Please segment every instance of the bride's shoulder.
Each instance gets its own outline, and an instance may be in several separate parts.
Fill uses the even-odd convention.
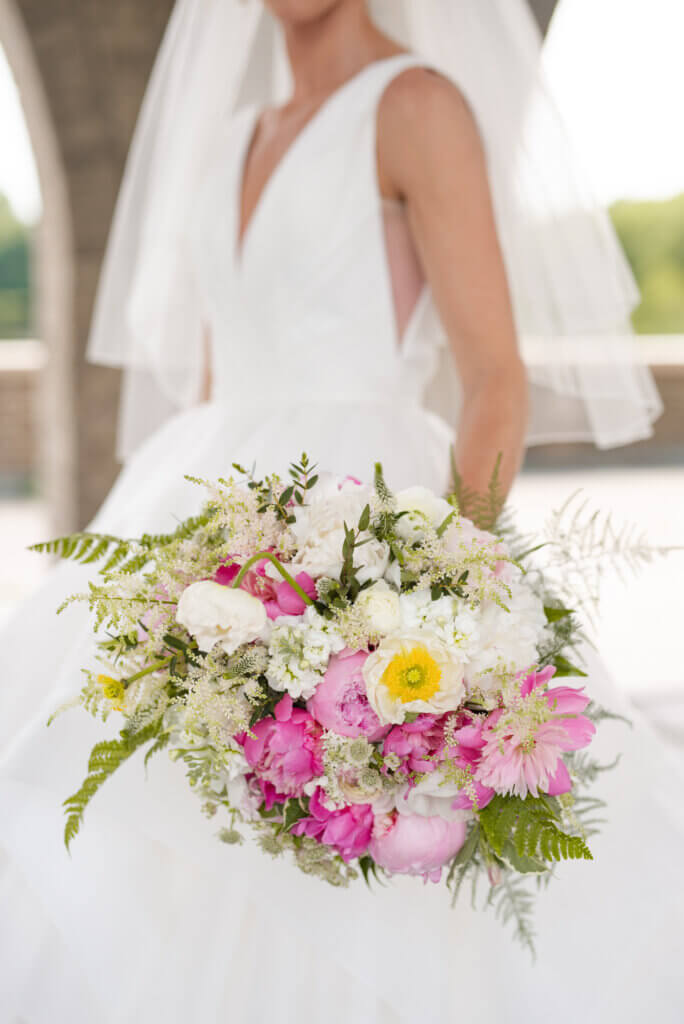
[[[428,133],[451,127],[470,127],[477,130],[474,114],[466,96],[456,82],[432,66],[419,64],[403,69],[390,80],[382,93],[378,107],[378,124],[388,133],[394,130],[421,130]]]
[[[389,82],[380,99],[377,112],[377,134],[380,163],[388,178],[401,178],[410,173],[413,164],[415,170],[446,162],[462,162],[463,158],[482,151],[482,141],[477,122],[467,98],[456,82],[429,66],[415,65],[403,70]]]

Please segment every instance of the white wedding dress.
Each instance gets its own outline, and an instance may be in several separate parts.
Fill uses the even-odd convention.
[[[179,767],[162,754],[150,762],[146,782],[140,757],[126,764],[95,798],[69,856],[62,845],[62,800],[80,785],[90,748],[104,730],[81,710],[66,711],[47,729],[49,713],[80,689],[79,667],[92,661],[88,613],[78,604],[55,619],[55,608],[67,594],[84,589],[92,568],[63,564],[9,623],[1,637],[0,892],[0,1024],[218,1024],[391,1024],[639,1023],[648,1015],[660,1024],[680,1024],[684,1017],[680,943],[684,924],[682,766],[644,722],[603,724],[597,746],[605,761],[622,749],[622,764],[595,787],[610,805],[593,863],[569,863],[537,901],[538,961],[534,965],[490,912],[471,909],[466,893],[454,910],[444,888],[405,878],[369,893],[362,882],[342,892],[250,847],[226,847],[214,838],[220,823],[204,819]],[[384,87],[415,58],[402,56],[372,64],[333,94],[296,140],[269,181],[240,247],[237,236],[242,162],[259,112],[246,108],[222,128],[211,171],[199,198],[188,250],[188,288],[198,288],[212,335],[214,399],[170,420],[131,458],[90,528],[129,536],[166,529],[198,508],[204,494],[182,475],[228,475],[233,461],[281,470],[304,449],[327,470],[369,478],[374,460],[381,459],[391,485],[421,483],[439,490],[446,481],[451,430],[422,406],[423,393],[439,359],[426,291],[420,292],[414,257],[398,211],[382,204],[375,177],[375,111]],[[594,658],[587,686],[596,700],[624,713],[623,701]]]

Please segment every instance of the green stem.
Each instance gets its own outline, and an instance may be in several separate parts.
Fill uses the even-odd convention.
[[[173,659],[173,655],[144,669],[124,680],[124,685],[126,689],[130,684],[147,675],[160,670],[169,666]]]
[[[277,569],[285,580],[300,597],[306,605],[313,605],[313,601],[292,576],[287,571],[277,558],[271,552],[266,551],[259,552],[247,560],[242,567],[232,586],[235,589],[240,586],[250,568],[255,564],[265,559],[271,562]]]

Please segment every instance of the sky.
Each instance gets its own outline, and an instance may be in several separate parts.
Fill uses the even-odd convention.
[[[681,56],[684,37],[684,1],[676,0],[562,0],[553,21],[545,52],[546,71],[558,104],[598,199],[607,203],[619,198],[664,198],[684,191],[684,133],[680,128],[684,95],[684,61]],[[40,214],[40,193],[30,145],[12,75],[0,49],[0,191],[8,195],[17,214],[25,220],[35,220]]]

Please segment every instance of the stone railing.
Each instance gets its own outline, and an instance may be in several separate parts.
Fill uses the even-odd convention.
[[[38,462],[38,422],[39,378],[46,364],[46,354],[42,342],[22,340],[18,341],[0,341],[0,494],[24,491],[31,486],[35,467]]]

